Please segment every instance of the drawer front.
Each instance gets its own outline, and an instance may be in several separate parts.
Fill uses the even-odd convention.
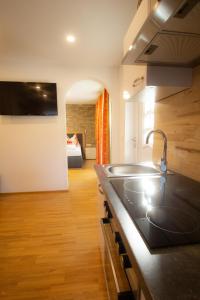
[[[135,297],[135,299],[139,299],[139,283],[136,275],[133,269],[131,267],[126,269],[126,274],[130,284],[132,290]]]
[[[92,147],[88,148],[87,146],[85,149],[86,155],[86,159],[96,159],[96,148]]]
[[[100,183],[98,183],[97,187],[98,191],[98,195],[97,208],[99,219],[104,218],[106,217],[104,203],[106,200],[105,201],[105,196]],[[102,264],[105,260],[105,250],[104,252],[105,246],[104,238],[103,236],[100,224],[99,225],[99,243],[101,256]]]
[[[101,219],[101,226],[104,239],[105,246],[104,251],[105,251],[104,258],[104,267],[106,279],[110,300],[133,300],[134,298],[133,294],[130,288],[130,286],[120,260],[120,257],[116,250],[115,242],[109,219],[104,218],[106,219]]]
[[[139,282],[135,272],[133,268],[132,267],[131,263],[127,254],[123,254],[125,255],[121,255],[121,262],[124,269],[132,291],[134,296],[134,299],[140,299],[140,293]]]
[[[111,218],[110,220],[112,231],[115,232],[113,233],[118,232],[118,230],[116,222],[114,218]]]
[[[97,186],[98,190],[98,210],[99,218],[104,218],[106,216],[105,213],[104,203],[105,201],[105,196],[100,183],[99,182]]]
[[[141,289],[140,296],[139,300],[146,300],[146,299],[142,290]]]

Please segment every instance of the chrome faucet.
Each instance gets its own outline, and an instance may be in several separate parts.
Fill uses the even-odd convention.
[[[167,137],[166,135],[162,130],[158,129],[157,130],[153,130],[149,132],[146,138],[146,144],[150,143],[149,142],[149,137],[154,133],[158,133],[162,136],[164,144],[162,157],[161,158],[161,162],[160,167],[161,173],[165,174],[167,171]]]

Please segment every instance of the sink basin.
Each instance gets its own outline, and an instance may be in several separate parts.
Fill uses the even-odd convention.
[[[109,177],[116,177],[135,176],[141,176],[160,175],[160,172],[156,169],[152,167],[136,164],[124,164],[120,165],[106,165],[104,166],[104,170],[108,178]]]

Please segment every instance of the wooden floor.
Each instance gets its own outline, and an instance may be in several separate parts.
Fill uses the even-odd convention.
[[[91,166],[91,163],[80,170],[70,170],[70,192],[36,193],[8,195],[0,196],[0,299],[13,300],[103,300],[107,299],[100,257],[98,232],[96,176]]]

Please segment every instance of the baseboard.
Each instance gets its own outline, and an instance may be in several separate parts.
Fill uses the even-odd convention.
[[[68,189],[64,189],[62,190],[58,190],[42,191],[37,191],[21,192],[1,192],[0,195],[12,195],[27,194],[31,194],[46,193],[58,193],[67,192],[70,190]]]

